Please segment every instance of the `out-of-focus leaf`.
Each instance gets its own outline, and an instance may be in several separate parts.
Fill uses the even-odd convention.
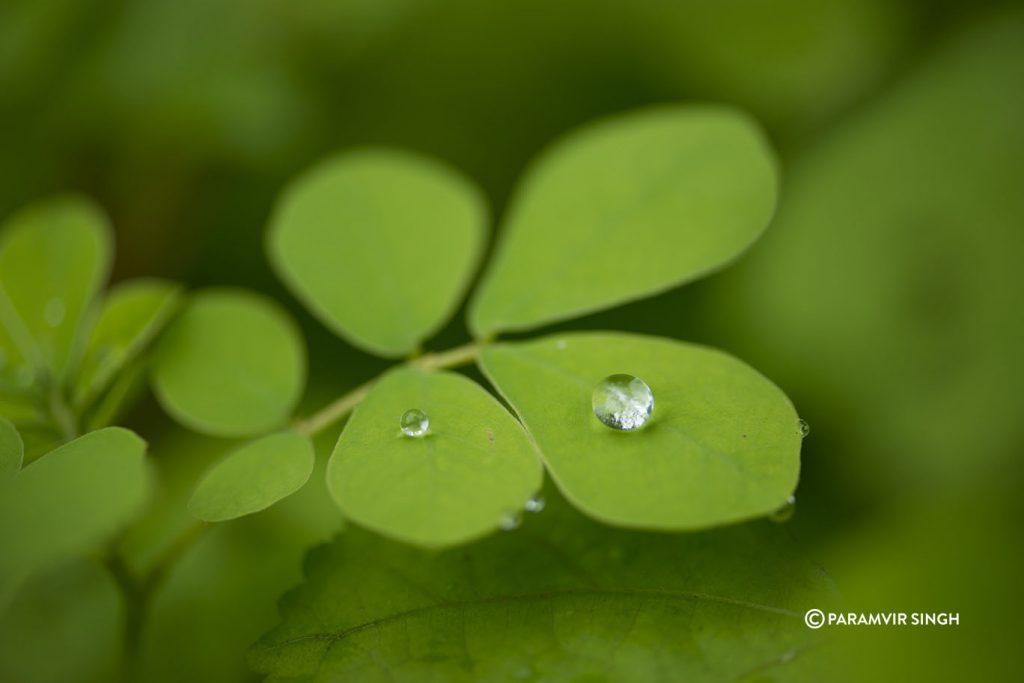
[[[130,520],[144,502],[148,487],[147,467],[144,457],[146,444],[132,432],[119,428],[109,428],[87,434],[49,453],[27,466],[13,479],[0,483],[0,599],[7,595],[28,573],[56,562],[94,549]]]
[[[768,514],[782,505],[795,488],[798,479],[801,436],[796,412],[785,393],[753,369],[721,351],[660,338],[610,333],[579,333],[526,342],[501,344],[483,350],[479,366],[508,401],[536,441],[553,479],[572,502],[597,519],[623,526],[671,530],[699,529]],[[640,431],[616,432],[597,421],[591,406],[592,389],[605,377],[621,373],[632,374],[647,383],[654,395],[654,413]]]
[[[0,321],[7,330],[7,335],[20,346],[19,352],[40,370],[62,379],[81,331],[81,322],[95,294],[107,277],[112,251],[110,229],[106,219],[97,207],[84,198],[63,197],[32,205],[13,215],[0,230],[0,298],[6,298],[8,305],[0,304]]]
[[[195,517],[208,522],[220,522],[261,511],[294,493],[306,483],[312,471],[315,460],[312,444],[307,437],[290,430],[266,436],[244,445],[231,453],[208,472],[199,483],[189,503],[189,510]]]
[[[155,361],[153,384],[158,400],[172,416],[186,426],[201,432],[225,436],[246,436],[270,430],[285,422],[301,393],[305,379],[305,347],[298,329],[285,311],[270,299],[242,290],[209,290],[196,295],[162,336]]]
[[[328,488],[347,518],[393,537],[424,546],[443,546],[467,541],[496,529],[507,515],[516,514],[542,481],[542,468],[535,449],[520,425],[494,398],[474,382],[457,374],[404,368],[392,371],[377,383],[346,425],[328,465]],[[413,407],[429,416],[429,431],[419,439],[403,435],[399,427],[400,416]]]
[[[24,445],[18,432],[8,420],[0,417],[0,482],[14,478],[21,468],[24,454]]]
[[[817,644],[820,635],[804,626],[803,613],[809,607],[827,608],[836,599],[829,579],[799,553],[785,532],[764,522],[693,535],[670,535],[613,530],[585,519],[558,499],[517,531],[441,552],[421,551],[353,529],[312,552],[306,561],[306,583],[282,600],[282,623],[252,649],[250,661],[273,681],[358,680],[365,682],[462,681],[632,681],[651,683],[687,681],[822,680],[828,671],[807,671],[803,655]]]
[[[729,108],[708,106],[666,106],[632,113],[590,125],[567,137],[543,156],[525,178],[510,209],[495,256],[472,303],[469,321],[475,335],[485,337],[500,331],[525,330],[650,295],[702,276],[732,260],[760,235],[771,216],[775,203],[776,175],[772,153],[756,124],[743,114]]]
[[[109,291],[93,331],[79,370],[75,390],[75,403],[80,406],[85,404],[108,386],[114,376],[152,341],[176,310],[182,289],[174,283],[157,280],[136,280],[118,284]]]
[[[488,212],[481,195],[468,181],[439,163],[403,152],[370,150],[337,156],[311,169],[286,190],[271,222],[268,251],[278,273],[295,294],[323,323],[358,347],[387,357],[409,354],[452,315],[478,262]]]

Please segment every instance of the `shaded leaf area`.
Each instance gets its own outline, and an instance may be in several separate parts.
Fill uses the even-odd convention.
[[[313,550],[306,561],[306,584],[286,596],[282,604],[283,623],[252,648],[250,662],[271,681],[353,680],[368,681],[503,681],[512,680],[667,681],[815,680],[803,654],[816,646],[815,634],[803,625],[803,610],[829,603],[835,595],[829,578],[799,555],[783,529],[762,522],[701,534],[679,536],[617,531],[588,520],[555,497],[544,512],[532,517],[521,529],[468,546],[435,553],[414,550],[358,530],[350,530],[329,545]]]
[[[1,372],[9,376],[12,372],[15,385],[27,388],[38,378],[46,378],[51,386],[63,382],[80,332],[80,324],[94,295],[106,280],[112,256],[112,239],[107,219],[95,205],[85,199],[69,196],[30,205],[9,218],[0,231],[0,326],[6,329],[0,337]],[[26,365],[14,364],[18,358]]]
[[[284,192],[271,219],[268,240],[269,256],[278,273],[295,295],[328,327],[362,349],[384,356],[408,355],[450,318],[474,272],[483,247],[488,210],[482,195],[472,183],[438,162],[407,152],[373,149],[339,155],[317,165],[294,181]]]
[[[180,300],[181,288],[174,283],[151,279],[142,279],[118,283],[107,294],[85,350],[77,375],[73,401],[76,406],[84,405],[114,382],[117,375],[154,339],[176,310]]]
[[[469,325],[477,336],[486,337],[500,331],[525,330],[647,296],[701,276],[733,259],[760,235],[772,215],[777,183],[772,152],[756,124],[741,112],[725,107],[676,105],[641,110],[591,124],[569,134],[540,158],[523,180],[510,207],[496,253],[470,309]]]
[[[87,434],[49,453],[23,469],[16,477],[0,484],[0,603],[19,582],[32,571],[92,550],[131,520],[141,507],[148,491],[148,473],[144,457],[145,443],[130,431],[119,428],[109,428]]]
[[[315,462],[312,444],[308,438],[295,432],[286,431],[266,436],[243,445],[230,453],[207,472],[197,487],[188,505],[190,513],[203,521],[216,522],[228,520],[263,510],[300,489],[308,480]]]
[[[0,482],[14,478],[21,468],[24,455],[24,444],[17,430],[8,420],[0,417]]]
[[[552,336],[533,341],[499,344],[482,351],[479,366],[516,411],[538,445],[553,479],[572,502],[597,519],[624,526],[678,530],[703,528],[766,514],[781,506],[797,485],[801,440],[797,414],[784,392],[746,364],[720,351],[663,338],[617,333],[578,333]],[[634,374],[648,384],[654,395],[654,413],[642,429],[628,433],[607,428],[594,415],[591,404],[592,389],[605,377],[618,373]]]
[[[327,473],[328,489],[348,519],[398,539],[426,546],[449,545],[473,539],[496,529],[503,518],[521,510],[525,501],[542,485],[542,468],[535,448],[516,419],[478,384],[458,374],[403,368],[388,373],[374,387],[347,424],[332,454]],[[429,431],[420,438],[405,437],[398,426],[401,415],[413,407],[424,412],[430,421]]]
[[[153,389],[162,406],[183,425],[204,433],[222,436],[245,436],[267,431],[284,424],[304,388],[306,368],[305,346],[299,330],[286,311],[268,298],[243,290],[215,289],[197,293],[160,340],[153,376]]]

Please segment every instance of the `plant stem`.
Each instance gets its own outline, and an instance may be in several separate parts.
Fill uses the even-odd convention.
[[[140,581],[134,576],[118,553],[114,552],[107,557],[105,563],[121,594],[124,611],[122,630],[123,653],[120,679],[126,683],[136,680],[136,675],[138,671],[142,628],[144,624],[150,596]]]
[[[366,397],[377,378],[375,378],[339,397],[309,417],[296,422],[294,427],[299,433],[309,436],[315,435],[339,421],[347,415]],[[443,369],[459,367],[474,362],[482,346],[475,341],[464,345],[439,352],[428,353],[407,361],[407,365],[424,369]]]

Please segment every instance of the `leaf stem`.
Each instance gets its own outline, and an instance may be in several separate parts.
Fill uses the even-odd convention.
[[[335,424],[351,412],[368,394],[376,380],[374,378],[339,397],[309,417],[297,421],[294,425],[295,430],[307,436],[313,436]],[[446,369],[464,366],[473,362],[479,354],[482,345],[476,341],[444,351],[427,353],[409,360],[405,365],[426,369]]]

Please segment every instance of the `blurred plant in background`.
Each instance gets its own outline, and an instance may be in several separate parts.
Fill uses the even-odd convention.
[[[53,192],[83,191],[110,212],[117,235],[114,278],[167,277],[195,286],[245,285],[289,303],[310,344],[310,385],[300,408],[311,408],[381,372],[383,363],[339,343],[276,284],[263,255],[263,233],[276,197],[289,178],[329,152],[369,143],[405,147],[446,160],[480,183],[499,216],[525,163],[563,131],[595,117],[654,102],[719,100],[745,108],[764,123],[782,158],[781,204],[765,239],[731,270],[651,299],[548,329],[629,329],[716,345],[752,362],[790,394],[814,427],[805,445],[797,514],[786,529],[860,610],[960,610],[959,629],[859,633],[851,646],[879,653],[869,664],[899,680],[1013,679],[1012,645],[1021,632],[1007,606],[1020,599],[1013,569],[1020,566],[1024,317],[1020,312],[1024,158],[1024,97],[1016,76],[1024,71],[1024,13],[998,3],[693,1],[472,3],[461,0],[196,2],[61,0],[43,3],[15,0],[0,9],[0,216]],[[278,623],[276,598],[301,581],[301,559],[309,547],[332,538],[340,524],[323,488],[310,486],[267,513],[215,528],[184,555],[155,598],[152,621],[141,642],[143,680],[249,680],[245,648]],[[0,679],[45,681],[110,679],[118,658],[120,606],[111,580],[97,564],[80,560],[35,577],[0,620]],[[202,471],[234,441],[193,435],[174,426],[149,399],[122,420],[150,441],[159,496],[120,544],[128,557],[147,567],[189,524],[185,505]],[[465,337],[460,316],[439,335],[442,348]],[[333,434],[317,440],[317,453],[330,451]],[[325,549],[319,565],[335,562]]]

